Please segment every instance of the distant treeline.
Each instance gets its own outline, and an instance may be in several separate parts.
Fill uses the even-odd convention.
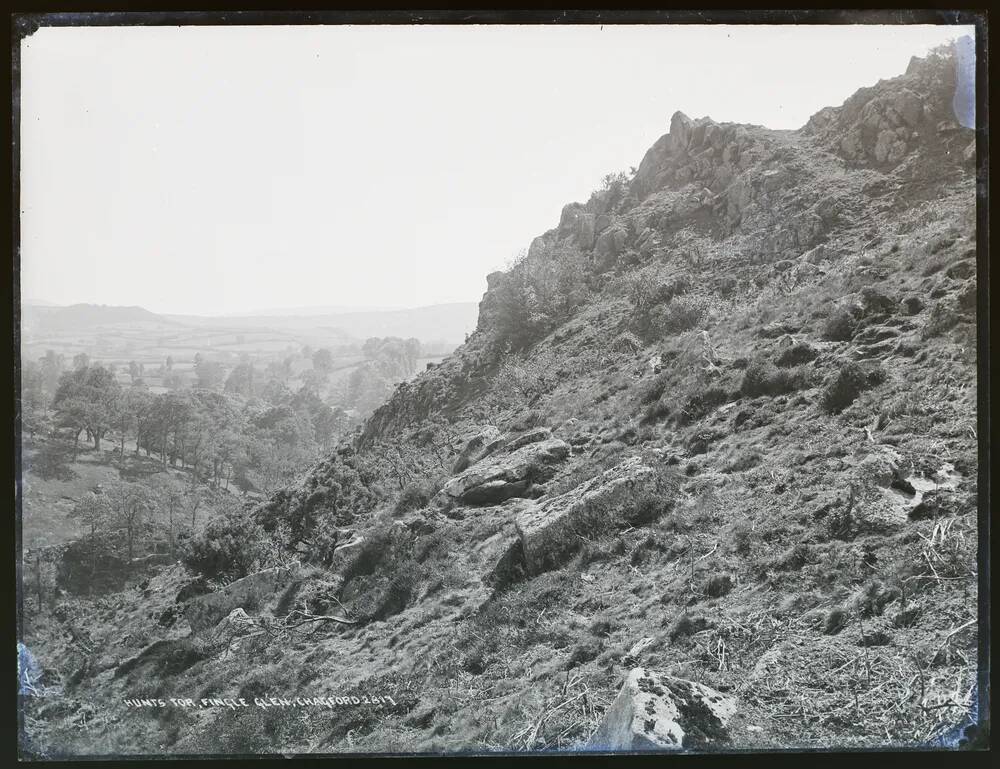
[[[340,436],[357,424],[359,415],[380,406],[396,383],[415,372],[421,351],[418,339],[369,338],[361,349],[365,358],[336,388],[324,388],[337,362],[328,349],[302,349],[312,364],[296,390],[291,388],[292,359],[271,362],[261,369],[246,357],[226,374],[221,364],[196,354],[194,364],[195,386],[156,394],[144,383],[144,367],[131,361],[127,369],[132,384],[122,384],[111,367],[93,364],[85,354],[75,356],[68,367],[64,357],[50,350],[39,361],[26,361],[22,369],[21,413],[23,429],[33,436],[40,432],[68,442],[78,451],[83,439],[97,450],[110,439],[123,457],[127,451],[157,458],[163,464],[190,470],[194,477],[217,488],[232,482],[267,494],[283,485],[329,450]],[[175,362],[167,357],[162,369],[170,372]],[[320,395],[324,389],[334,389],[325,399]]]

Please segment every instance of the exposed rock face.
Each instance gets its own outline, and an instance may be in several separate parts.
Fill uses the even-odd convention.
[[[461,472],[485,457],[493,453],[504,446],[506,442],[501,432],[494,426],[490,425],[485,427],[469,440],[460,453],[453,467],[453,472]]]
[[[594,255],[596,260],[600,263],[606,265],[613,263],[614,258],[621,253],[627,238],[627,233],[625,229],[619,226],[614,226],[604,230],[597,239],[594,248]]]
[[[728,740],[727,724],[737,708],[736,700],[701,684],[649,671],[643,668],[635,668],[628,674],[622,688],[588,745],[589,749],[613,751],[660,751],[709,750],[722,747]]]
[[[302,578],[299,567],[293,566],[289,568],[276,567],[252,574],[235,581],[222,590],[193,598],[185,606],[184,615],[195,634],[215,626],[235,610],[250,607],[264,607],[280,591]]]
[[[189,639],[165,639],[154,642],[137,655],[125,661],[115,669],[114,678],[129,676],[134,680],[150,680],[150,677],[177,675],[208,656],[205,652],[201,650]]]
[[[181,604],[193,598],[213,591],[204,577],[200,576],[185,584],[178,592],[174,602]]]
[[[479,313],[477,325],[477,330],[481,331],[492,327],[495,321],[496,314],[499,310],[496,297],[496,290],[503,283],[506,278],[506,273],[501,271],[497,271],[486,275],[487,286],[487,290],[482,299],[479,306]]]
[[[546,480],[555,472],[555,466],[570,455],[570,446],[562,440],[551,439],[536,443],[532,443],[506,455],[495,457],[491,462],[482,462],[469,468],[447,482],[438,496],[438,502],[458,502],[471,505],[494,504],[513,497],[522,497],[527,495],[532,484]]]
[[[527,445],[551,439],[552,433],[551,429],[544,427],[539,427],[532,429],[513,439],[507,444],[507,448],[512,451]]]
[[[243,608],[235,608],[215,626],[214,633],[215,636],[224,638],[239,635],[253,628],[256,624],[254,620],[249,616]]]
[[[580,543],[575,533],[626,520],[637,512],[634,507],[639,495],[656,474],[636,456],[567,492],[529,507],[517,516],[516,524],[521,540],[525,564],[529,573],[536,574],[560,564]]]
[[[953,57],[943,57],[933,54],[925,59],[914,59],[901,81],[883,81],[872,87],[860,89],[839,108],[828,107],[811,117],[804,130],[819,137],[848,161],[859,165],[896,166],[913,150],[922,144],[947,139],[945,135],[958,130],[952,103],[955,83],[955,65]],[[963,142],[957,153],[966,146]]]

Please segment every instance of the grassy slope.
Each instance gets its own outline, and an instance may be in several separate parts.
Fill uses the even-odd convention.
[[[517,502],[471,510],[461,519],[433,518],[415,533],[395,525],[390,509],[375,511],[362,530],[391,533],[388,546],[338,593],[349,609],[362,606],[383,580],[405,573],[411,586],[404,608],[387,618],[354,627],[322,626],[314,634],[284,643],[246,640],[236,652],[214,653],[179,673],[114,678],[115,665],[151,641],[184,636],[183,623],[164,630],[153,619],[169,605],[184,577],[168,570],[139,592],[66,609],[80,619],[102,610],[94,672],[68,688],[64,715],[30,712],[42,749],[121,752],[363,751],[576,748],[586,740],[617,692],[636,641],[651,639],[636,661],[737,694],[741,709],[731,734],[735,748],[841,745],[923,744],[959,721],[969,701],[976,663],[976,472],[974,327],[968,315],[950,326],[940,320],[969,284],[955,268],[974,248],[974,185],[971,173],[931,145],[918,161],[887,171],[849,167],[815,137],[800,133],[758,131],[748,149],[747,179],[775,167],[793,170],[789,179],[756,202],[739,232],[725,232],[711,217],[663,218],[654,253],[619,272],[656,279],[686,273],[711,309],[698,329],[648,339],[633,353],[614,343],[631,326],[628,293],[612,275],[576,316],[533,347],[527,361],[546,373],[539,397],[493,414],[503,430],[538,421],[578,444],[570,461],[549,485],[550,493],[567,489],[627,456],[655,450],[685,476],[673,510],[647,527],[592,534],[567,566],[492,594],[481,580],[512,535]],[[398,707],[319,710],[127,712],[119,703],[123,696],[339,695],[367,691],[394,696]],[[842,211],[823,233],[831,258],[812,269],[776,270],[745,232],[771,232],[827,198]],[[949,462],[960,478],[942,517],[910,521],[903,498],[871,473],[890,449],[900,454],[904,475],[929,477]],[[448,410],[457,428],[480,423],[490,373],[481,365],[482,332],[440,366],[418,378],[416,393],[472,371]],[[818,354],[802,365],[803,384],[789,392],[748,396],[740,389],[749,361],[779,359],[782,324]],[[821,408],[824,388],[850,360],[880,361],[886,378],[839,414]],[[838,302],[867,288],[893,299],[890,312],[869,315],[853,341],[830,341],[823,331]],[[37,654],[67,676],[84,655],[46,625],[32,630]],[[393,414],[416,408],[412,389],[370,423],[383,440],[410,442],[413,434]],[[696,419],[677,421],[677,408],[712,387],[726,394]],[[295,601],[338,592],[334,575],[316,571]],[[674,206],[678,191],[665,188],[622,216]],[[684,231],[699,238],[701,259],[682,260]],[[81,726],[74,703],[114,720]],[[908,315],[897,302],[910,295],[922,299],[923,309]],[[656,354],[665,361],[663,374],[653,374],[647,362]],[[704,330],[714,351],[706,364]]]

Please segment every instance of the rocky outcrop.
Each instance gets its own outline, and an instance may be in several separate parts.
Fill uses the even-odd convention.
[[[255,620],[249,616],[243,608],[235,608],[215,626],[213,633],[215,638],[232,638],[243,634],[253,629],[256,625]]]
[[[507,448],[512,451],[533,443],[536,443],[550,439],[552,435],[551,429],[546,427],[538,427],[530,430],[513,439],[507,444]]]
[[[279,593],[304,577],[297,565],[287,567],[276,567],[255,573],[235,581],[222,590],[193,598],[185,604],[184,615],[194,633],[198,633],[214,627],[236,609],[266,607]]]
[[[447,482],[434,501],[444,505],[458,503],[472,505],[496,504],[510,498],[528,496],[533,484],[547,480],[554,474],[557,465],[570,455],[570,446],[562,440],[552,439],[527,445],[515,451],[472,466]]]
[[[608,266],[613,263],[615,258],[622,252],[627,238],[627,231],[618,225],[605,229],[597,239],[594,248],[594,256],[596,261],[603,266]]]
[[[578,547],[580,541],[576,534],[615,525],[624,521],[635,520],[645,512],[635,509],[641,493],[652,484],[657,474],[638,457],[634,457],[561,495],[537,503],[517,514],[516,525],[521,541],[524,563],[529,574],[536,574],[559,565]]]
[[[115,679],[130,675],[133,680],[146,681],[162,676],[177,675],[209,656],[207,652],[200,648],[190,639],[164,639],[154,642],[137,655],[121,663],[115,670],[113,675]]]
[[[175,599],[176,603],[181,604],[195,597],[212,592],[212,588],[206,579],[202,576],[199,576],[194,579],[186,583],[178,592]]]
[[[506,273],[502,271],[496,271],[486,275],[487,289],[479,305],[479,314],[477,324],[477,331],[486,331],[494,326],[496,316],[499,311],[499,306],[497,296],[497,289],[506,279]]]
[[[495,426],[490,425],[483,428],[467,441],[454,464],[453,471],[457,473],[461,472],[482,459],[503,447],[506,441],[503,435]]]
[[[702,684],[650,671],[644,668],[636,668],[629,673],[620,691],[588,745],[591,750],[622,751],[703,751],[722,748],[729,739],[727,724],[737,708],[736,700]]]
[[[898,165],[912,152],[929,143],[957,141],[955,155],[959,156],[968,143],[971,130],[962,131],[953,108],[953,98],[956,91],[955,57],[932,52],[926,59],[914,59],[904,75],[858,91],[839,107],[825,108],[810,118],[802,132],[819,137],[832,151],[839,154],[852,164],[891,167]]]

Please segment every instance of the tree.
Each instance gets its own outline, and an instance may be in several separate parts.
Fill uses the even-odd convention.
[[[224,372],[222,365],[220,363],[202,358],[196,362],[194,369],[196,376],[196,387],[203,389],[217,389],[223,380]]]
[[[34,361],[26,361],[21,370],[20,412],[22,429],[27,431],[33,439],[37,432],[46,429],[49,422],[45,391],[43,367]]]
[[[288,402],[292,399],[293,394],[286,384],[275,378],[269,378],[261,390],[260,395],[264,400],[273,405],[280,405]]]
[[[185,547],[184,560],[188,566],[211,578],[223,574],[238,578],[250,573],[258,564],[265,551],[264,547],[265,535],[263,530],[243,506],[229,494],[220,494],[213,504],[219,514],[209,521],[203,530],[194,535]]]
[[[225,392],[243,396],[244,397],[252,397],[254,394],[254,372],[253,363],[246,361],[237,365],[230,374],[225,383]]]
[[[193,404],[191,391],[168,392],[157,397],[150,412],[147,416],[143,432],[142,444],[148,451],[154,451],[160,454],[162,464],[165,468],[167,463],[176,464],[177,459],[182,457],[184,450],[184,432],[187,420],[191,418]]]
[[[333,356],[330,349],[322,348],[315,351],[312,357],[313,368],[322,374],[327,375],[332,371],[333,365]]]
[[[368,361],[355,368],[347,378],[346,403],[364,414],[372,411],[384,402],[391,392],[392,384],[387,378],[374,361]]]
[[[63,355],[55,353],[53,350],[47,350],[44,357],[41,360],[41,373],[43,381],[43,391],[50,397],[54,396],[61,375],[65,369],[65,359]]]
[[[134,385],[130,388],[121,390],[118,395],[114,410],[117,421],[117,427],[120,433],[120,454],[123,458],[125,454],[125,442],[133,426],[136,445],[134,454],[139,455],[140,446],[143,440],[144,429],[148,428],[149,417],[157,398],[150,393],[141,378],[137,378]]]
[[[582,256],[575,248],[560,244],[543,248],[529,258],[522,252],[495,291],[497,311],[497,340],[501,346],[517,351],[528,347],[570,316],[585,299],[587,291]]]
[[[107,503],[113,523],[125,536],[127,563],[127,569],[130,571],[136,548],[149,528],[155,508],[154,498],[149,488],[143,484],[123,481],[112,481],[105,492]]]
[[[497,323],[496,336],[499,343],[514,350],[524,349],[543,334],[547,319],[540,311],[540,305],[537,293],[529,278],[523,259],[513,266],[496,288],[494,293],[497,310]]]
[[[315,391],[319,390],[323,388],[327,378],[324,374],[314,369],[307,369],[301,376],[303,387]]]
[[[247,445],[248,464],[247,479],[263,493],[269,494],[290,483],[301,470],[316,460],[319,452],[314,437],[313,428],[307,416],[288,406],[269,408],[252,421],[253,431]]]
[[[90,356],[82,352],[74,356],[72,360],[74,369],[85,369],[89,367],[90,363]]]
[[[107,370],[100,366],[90,366],[63,373],[53,404],[58,416],[60,426],[67,426],[75,430],[75,446],[78,441],[80,432],[85,429],[93,439],[96,450],[100,450],[100,442],[116,418],[116,406],[121,388],[117,381]]]
[[[124,459],[125,453],[125,443],[129,430],[130,425],[133,421],[133,410],[130,403],[133,391],[129,389],[127,390],[122,390],[118,395],[114,410],[117,418],[117,426],[119,431],[120,445],[119,455]]]
[[[291,372],[290,362],[287,358],[285,361],[270,361],[267,365],[264,372],[265,386],[272,385],[284,386],[290,378]]]
[[[338,416],[328,404],[324,403],[313,389],[303,386],[290,400],[292,408],[307,417],[312,426],[314,439],[319,446],[325,449],[333,447],[338,432],[342,427]]]
[[[111,511],[108,497],[102,493],[87,492],[80,499],[74,507],[70,515],[75,518],[81,519],[88,529],[90,534],[94,535],[108,523]]]
[[[174,364],[174,360],[171,355],[167,355],[165,362],[165,367],[167,371],[172,370]]]
[[[365,340],[362,346],[362,354],[369,359],[375,359],[382,344],[381,338],[373,337]]]
[[[421,354],[421,344],[419,340],[411,337],[405,340],[404,346],[407,366],[407,375],[411,374],[416,371],[419,358]]]
[[[136,379],[140,376],[140,370],[139,365],[133,360],[128,363],[128,370],[131,381],[134,385]]]
[[[164,386],[171,390],[180,390],[183,386],[183,378],[177,372],[169,372],[163,379]]]
[[[177,482],[165,474],[161,474],[157,477],[156,490],[159,511],[166,514],[166,526],[171,554],[176,555],[177,534],[179,526],[186,520],[189,493],[185,489],[182,483]],[[192,530],[195,522],[192,520]]]
[[[82,496],[70,513],[71,517],[80,519],[89,530],[91,557],[91,579],[96,574],[98,566],[98,557],[99,553],[98,540],[99,533],[106,533],[112,521],[112,513],[109,498],[104,494],[89,492]]]

